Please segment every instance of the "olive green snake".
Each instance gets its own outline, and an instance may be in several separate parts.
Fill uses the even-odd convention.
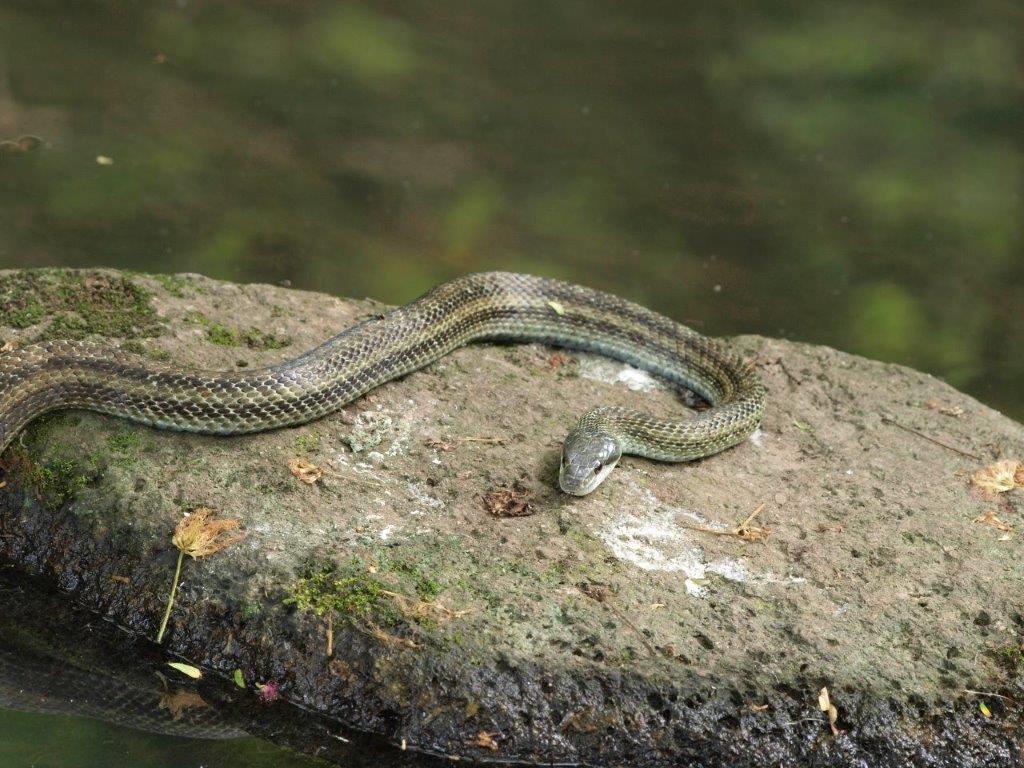
[[[331,413],[383,383],[417,370],[471,341],[536,342],[609,356],[691,389],[710,403],[709,409],[678,418],[665,418],[622,407],[602,406],[586,412],[564,442],[559,485],[568,493],[583,495],[599,486],[624,453],[677,463],[714,454],[745,440],[760,424],[767,394],[751,366],[723,344],[642,306],[610,294],[553,279],[511,273],[491,272],[467,275],[442,284],[415,301],[360,322],[300,356],[269,367],[242,371],[194,371],[156,362],[106,343],[55,339],[0,353],[0,451],[33,418],[56,409],[87,409],[164,429],[223,435],[248,433],[305,423]]]

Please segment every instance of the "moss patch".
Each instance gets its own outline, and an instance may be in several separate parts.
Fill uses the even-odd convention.
[[[123,467],[133,466],[137,461],[142,439],[139,431],[131,427],[123,427],[108,437],[106,443],[110,453],[111,462]]]
[[[126,338],[159,335],[163,326],[151,303],[151,294],[123,276],[96,272],[82,272],[54,269],[24,270],[0,277],[0,325],[15,328],[28,328],[50,320],[36,339],[66,338],[79,339],[91,335]]]
[[[21,454],[17,456],[11,470],[27,484],[32,487],[43,504],[52,508],[58,507],[75,498],[86,486],[97,478],[99,473],[96,467],[88,467],[79,461],[66,454],[58,454],[38,463]]]
[[[252,349],[277,349],[289,346],[292,342],[291,338],[277,336],[273,334],[254,327],[243,329],[229,327],[213,321],[201,313],[191,313],[187,319],[191,322],[201,325],[205,327],[207,340],[216,345],[235,347],[246,347]]]
[[[317,616],[339,614],[349,620],[358,619],[384,621],[391,625],[398,617],[398,612],[386,601],[387,587],[367,573],[365,566],[354,559],[349,568],[342,572],[331,565],[309,568],[292,586],[290,596],[284,600],[286,604],[293,604],[300,610],[313,612]]]
[[[154,274],[150,274],[147,276],[159,283],[166,292],[172,296],[179,298],[183,298],[191,293],[201,292],[192,280],[182,275]]]
[[[121,349],[130,352],[144,356],[156,361],[167,362],[172,359],[172,355],[168,351],[161,349],[153,349],[143,344],[136,340],[129,340],[124,342],[120,345]]]

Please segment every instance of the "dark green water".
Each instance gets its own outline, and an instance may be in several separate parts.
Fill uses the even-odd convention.
[[[885,4],[763,2],[729,3],[467,2],[370,3],[172,0],[133,2],[0,2],[0,140],[37,134],[45,147],[0,154],[0,266],[103,265],[164,272],[184,271],[404,302],[440,281],[471,270],[502,268],[564,277],[623,294],[714,334],[754,332],[816,342],[930,371],[1019,420],[1024,414],[1024,5],[1012,2]],[[0,761],[5,765],[97,766],[123,762],[140,766],[303,764],[258,756],[271,748],[258,741],[204,748],[66,718],[0,714]]]

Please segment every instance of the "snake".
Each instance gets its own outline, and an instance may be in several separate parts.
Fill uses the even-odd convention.
[[[267,367],[228,371],[198,371],[155,361],[107,342],[53,339],[31,344],[0,354],[0,451],[32,420],[47,412],[62,409],[91,410],[161,429],[218,435],[243,434],[302,424],[328,415],[380,385],[431,364],[457,348],[473,342],[536,343],[606,356],[636,367],[700,395],[711,407],[675,417],[661,417],[630,408],[602,404],[585,412],[563,442],[558,484],[565,493],[582,496],[593,492],[626,454],[667,462],[682,462],[704,458],[741,443],[759,427],[765,408],[766,390],[751,365],[722,341],[704,335],[676,321],[622,297],[561,280],[506,272],[482,272],[459,277],[440,284],[414,301],[356,323],[304,354]]]

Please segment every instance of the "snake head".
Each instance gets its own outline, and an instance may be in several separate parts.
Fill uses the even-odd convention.
[[[567,436],[563,449],[559,474],[559,483],[562,490],[567,493],[579,496],[588,494],[597,488],[609,474],[621,458],[622,452],[618,442],[608,432],[577,428]]]

